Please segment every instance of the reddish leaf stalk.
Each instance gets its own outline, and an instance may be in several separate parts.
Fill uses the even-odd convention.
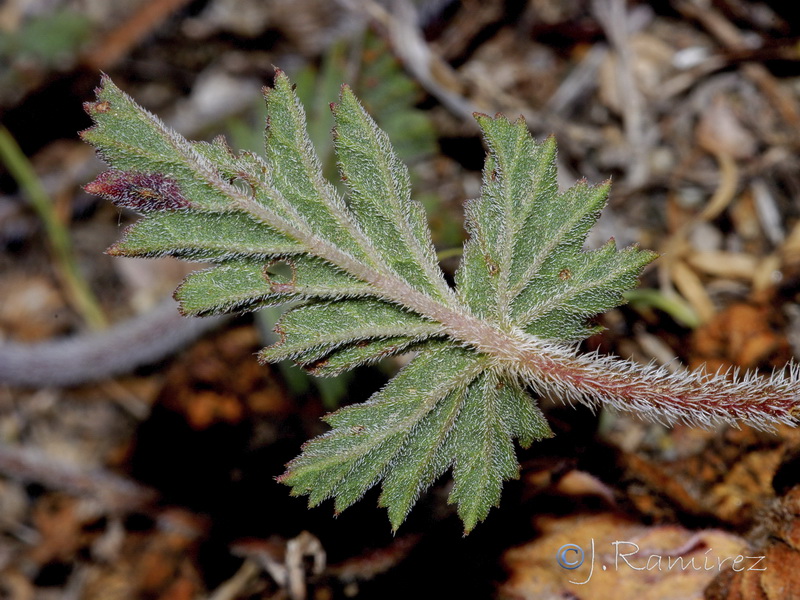
[[[578,355],[570,349],[549,345],[538,349],[525,348],[520,357],[522,364],[530,370],[521,374],[534,388],[544,387],[556,390],[561,398],[568,402],[580,402],[593,408],[606,404],[618,410],[633,411],[658,422],[680,422],[696,425],[709,426],[719,423],[743,422],[762,430],[772,430],[777,423],[796,425],[800,416],[800,370],[795,364],[764,378],[750,371],[741,376],[737,370],[713,373],[682,370],[675,372],[653,365],[641,365],[614,357],[602,357],[595,355]]]

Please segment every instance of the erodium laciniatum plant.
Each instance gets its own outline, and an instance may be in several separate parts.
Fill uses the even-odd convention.
[[[525,447],[552,434],[535,398],[546,396],[595,408],[606,405],[659,421],[706,425],[742,421],[767,430],[777,423],[795,424],[798,414],[798,369],[789,368],[768,378],[670,371],[606,356],[577,354],[576,343],[596,330],[587,319],[622,303],[622,293],[635,285],[640,271],[655,255],[632,246],[618,251],[613,241],[594,251],[581,248],[607,199],[608,186],[580,182],[563,194],[557,190],[554,139],[535,143],[523,121],[476,114],[488,148],[481,197],[466,203],[467,240],[454,287],[448,285],[438,264],[422,206],[410,197],[409,175],[388,141],[346,85],[333,109],[335,146],[342,178],[350,191],[346,200],[324,177],[306,132],[305,116],[287,77],[279,71],[267,96],[266,156],[232,152],[221,138],[209,143],[187,141],[139,106],[104,76],[96,101],[85,106],[97,125],[82,133],[111,167],[85,189],[144,215],[108,253],[136,257],[174,256],[216,264],[187,277],[174,294],[184,315],[204,315],[295,302],[276,325],[281,341],[260,353],[263,362],[290,358],[316,375],[330,375],[400,353],[414,352],[413,360],[367,402],[343,408],[325,418],[333,429],[307,443],[280,478],[297,495],[308,495],[311,506],[334,497],[336,512],[346,509],[379,481],[392,528],[398,528],[422,492],[451,467],[454,481],[450,498],[469,532],[499,501],[504,480],[519,476],[513,438]]]

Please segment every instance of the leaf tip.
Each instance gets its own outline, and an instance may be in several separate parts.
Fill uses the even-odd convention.
[[[640,250],[647,259],[647,263],[651,262],[661,257],[661,253],[650,249],[643,249],[645,250]]]
[[[342,84],[340,91],[338,103],[334,103],[333,108],[334,115],[338,115],[343,111],[356,109],[360,107],[363,111],[361,104],[352,90],[352,88],[347,84]]]
[[[105,253],[106,255],[118,257],[119,256],[125,256],[126,254],[121,247],[121,242],[115,242],[110,246],[106,249]]]
[[[463,537],[468,536],[474,529],[478,523],[480,519],[473,515],[462,516],[463,530]]]
[[[85,142],[89,142],[89,137],[96,128],[95,126],[92,126],[78,132],[78,135],[81,140]],[[84,108],[87,104],[89,103],[84,103]]]
[[[265,87],[264,92],[265,97],[269,97],[273,91],[293,92],[294,88],[288,76],[283,69],[274,66],[273,87]]]
[[[110,112],[112,108],[111,102],[107,100],[99,100],[92,102],[84,102],[83,107],[84,111],[89,115],[93,117],[98,114],[102,114]]]
[[[181,293],[181,285],[175,291],[171,297],[177,302],[177,309],[180,315],[185,317],[194,316],[198,316],[189,309],[184,298],[182,297]]]
[[[263,365],[270,364],[271,360],[268,353],[269,347],[267,347],[262,349],[257,353],[256,357],[259,364]]]
[[[379,502],[379,506],[387,508],[391,531],[392,535],[396,535],[399,529],[404,522],[409,511],[401,511],[392,506],[391,503],[384,498],[382,493]]]
[[[106,73],[101,71],[100,76],[100,80],[99,85],[95,87],[93,91],[95,95],[99,98],[106,88],[114,86],[113,82],[110,76]]]

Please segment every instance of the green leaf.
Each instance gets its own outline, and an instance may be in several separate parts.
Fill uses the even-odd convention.
[[[346,201],[326,178],[308,136],[304,111],[287,77],[278,70],[273,89],[267,93],[268,122],[265,159],[249,153],[236,154],[219,138],[210,143],[186,141],[138,106],[105,77],[96,102],[86,106],[97,124],[83,135],[113,167],[85,188],[144,215],[109,252],[129,256],[173,256],[215,264],[186,278],[175,294],[183,312],[197,316],[295,302],[276,325],[280,340],[259,354],[265,362],[290,358],[316,375],[330,375],[403,352],[416,352],[408,365],[365,403],[345,408],[325,418],[333,429],[308,443],[280,478],[297,495],[308,495],[311,506],[333,497],[336,511],[344,510],[375,484],[382,483],[380,502],[397,530],[421,494],[451,467],[455,481],[450,497],[468,532],[499,502],[503,482],[519,475],[513,439],[525,447],[552,434],[529,389],[593,405],[597,396],[624,406],[645,406],[640,396],[626,403],[618,398],[643,382],[629,383],[629,363],[579,357],[567,345],[595,331],[588,319],[620,302],[653,254],[629,247],[619,252],[612,241],[595,251],[581,248],[606,199],[608,187],[581,183],[561,194],[556,187],[555,141],[535,142],[523,122],[477,115],[489,148],[481,196],[466,205],[469,236],[453,290],[438,267],[423,206],[411,198],[409,175],[388,140],[346,85],[334,110],[336,156],[349,193]],[[407,101],[407,90],[385,89],[384,105],[397,93]]]
[[[266,94],[268,117],[266,144],[269,184],[281,193],[296,214],[296,222],[319,237],[335,243],[339,247],[363,260],[368,260],[368,249],[364,247],[361,236],[337,191],[322,175],[322,166],[312,146],[306,129],[305,114],[293,91],[287,76],[280,71],[276,74],[275,87]]]
[[[420,340],[416,337],[406,336],[394,336],[343,344],[336,347],[328,347],[321,350],[316,350],[296,356],[293,360],[313,375],[324,377],[334,376],[359,366],[372,364],[382,359],[411,351],[415,348]],[[431,335],[421,337],[425,339]]]
[[[418,315],[382,301],[365,298],[359,299],[307,304],[288,311],[278,322],[276,330],[281,336],[280,342],[262,352],[260,356],[263,360],[274,362],[288,358],[302,357],[301,363],[316,361],[343,345],[376,339],[391,340],[394,345],[400,340],[407,340],[409,344],[441,333],[441,326]]]
[[[240,258],[261,258],[300,253],[305,249],[296,242],[241,212],[218,213],[173,211],[169,212],[158,212],[149,214],[125,230],[122,240],[108,250],[108,254],[141,257],[155,257],[169,255],[191,260],[206,261],[227,261]]]
[[[520,234],[527,221],[535,217],[542,206],[549,206],[556,201],[555,144],[552,138],[540,146],[534,143],[522,119],[513,124],[503,117],[492,119],[484,115],[477,115],[478,122],[483,131],[490,151],[484,170],[482,194],[480,198],[469,203],[466,212],[466,222],[470,238],[464,249],[464,260],[456,277],[461,297],[475,312],[485,318],[499,322],[508,321],[508,309],[516,291],[533,277],[525,273],[523,254],[543,236],[525,237]]]
[[[588,252],[577,250],[570,254],[560,252],[545,262],[534,280],[520,295],[514,304],[512,313],[516,320],[527,332],[545,339],[578,340],[590,335],[594,330],[585,326],[585,318],[598,314],[623,303],[622,291],[633,287],[643,266],[653,260],[654,254],[631,248],[618,252],[613,240],[599,249]]]
[[[101,87],[97,91],[97,101],[84,106],[95,122],[95,126],[82,132],[82,139],[97,147],[101,158],[113,166],[116,172],[127,174],[127,181],[106,181],[101,177],[99,181],[89,185],[88,191],[104,196],[124,196],[127,189],[135,187],[138,179],[145,181],[148,177],[171,183],[176,201],[178,196],[193,207],[212,210],[225,210],[231,207],[232,197],[239,192],[225,181],[213,164],[194,149],[190,143],[168,128],[156,117],[141,108],[104,75]]]
[[[465,396],[463,408],[452,433],[454,460],[454,484],[449,500],[458,505],[458,511],[468,533],[480,521],[486,517],[491,507],[499,505],[502,486],[504,480],[518,477],[519,468],[511,439],[515,434],[523,437],[522,445],[530,445],[531,441],[553,436],[539,409],[533,408],[533,401],[515,382],[498,378],[495,372],[484,374],[470,386]]]
[[[218,267],[196,272],[186,277],[176,291],[175,296],[180,305],[181,312],[186,315],[202,316],[282,304],[294,299],[313,298],[338,298],[362,296],[369,293],[369,287],[321,260],[307,257],[291,257],[281,261],[261,262],[246,260],[230,261]]]
[[[622,293],[635,285],[641,269],[655,258],[656,254],[632,248],[617,252],[613,240],[598,250],[587,252],[582,249],[587,234],[606,202],[609,185],[591,186],[582,181],[564,193],[558,193],[556,181],[555,144],[552,138],[539,145],[533,141],[523,120],[512,123],[503,117],[493,118],[480,114],[477,119],[485,135],[489,151],[483,177],[483,194],[467,205],[466,216],[470,239],[465,246],[463,263],[456,277],[461,298],[475,313],[504,327],[518,327],[540,339],[562,342],[577,341],[594,333],[597,329],[587,324],[586,319],[623,303]]]
[[[263,263],[238,261],[233,264],[215,267],[195,272],[187,276],[175,292],[175,299],[179,302],[180,310],[184,315],[201,316],[250,309],[258,305],[264,306],[284,303],[291,299],[291,294],[274,293],[268,281]]]
[[[343,176],[350,190],[350,208],[361,228],[371,240],[382,260],[392,271],[415,288],[439,299],[449,298],[451,294],[437,263],[423,206],[410,197],[410,181],[407,169],[394,152],[386,134],[380,130],[356,99],[350,89],[343,86],[339,104],[333,109],[336,125],[334,132],[336,150]]]
[[[466,532],[470,531],[477,522],[485,518],[490,508],[499,504],[503,480],[518,477],[518,466],[510,437],[501,419],[496,384],[491,377],[484,375],[470,387],[465,397],[463,411],[453,432],[455,457],[454,484],[449,501],[458,504],[459,514],[464,522]]]
[[[332,496],[336,497],[336,510],[341,511],[357,500],[391,468],[397,454],[417,437],[420,428],[440,401],[451,394],[462,394],[468,383],[486,367],[486,359],[481,355],[440,342],[429,342],[420,352],[418,356],[367,403],[346,408],[325,418],[335,428],[330,432],[305,445],[303,454],[292,462],[281,480],[294,488],[292,493],[309,493],[309,502],[313,506]],[[382,502],[389,507],[393,499],[384,496]],[[401,519],[392,523],[396,529]]]

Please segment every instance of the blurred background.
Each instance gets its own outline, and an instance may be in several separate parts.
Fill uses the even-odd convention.
[[[0,598],[299,599],[443,597],[488,598],[800,598],[800,540],[793,525],[800,512],[800,433],[786,427],[773,434],[729,427],[710,431],[643,423],[632,416],[545,405],[557,437],[520,452],[521,477],[504,488],[502,506],[466,538],[447,498],[450,478],[444,477],[426,494],[394,537],[375,491],[337,518],[328,504],[313,510],[274,481],[305,440],[325,430],[318,417],[343,404],[365,400],[400,366],[396,359],[337,379],[315,380],[291,365],[258,366],[253,353],[271,340],[275,312],[199,322],[180,318],[169,296],[182,277],[199,265],[177,261],[112,258],[103,253],[137,217],[81,190],[104,166],[77,134],[92,124],[83,109],[104,72],[141,104],[191,140],[224,135],[234,149],[261,150],[265,117],[261,88],[272,81],[275,65],[289,73],[308,112],[310,133],[331,180],[338,181],[329,133],[332,123],[328,106],[347,82],[386,131],[411,170],[416,197],[425,205],[443,268],[451,276],[461,258],[463,201],[479,195],[484,149],[472,112],[524,117],[535,137],[557,136],[560,184],[614,178],[609,204],[587,245],[638,243],[661,253],[623,307],[598,318],[606,330],[584,343],[583,348],[670,366],[773,370],[800,354],[800,23],[787,2],[730,0],[139,0],[5,0],[0,2]],[[766,570],[598,570],[583,587],[588,571],[564,571],[554,558],[564,543],[609,550],[618,539],[636,540],[647,556],[765,556]]]

